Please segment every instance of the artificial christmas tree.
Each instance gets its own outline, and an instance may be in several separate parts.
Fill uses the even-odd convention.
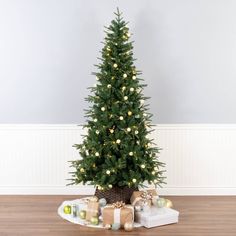
[[[134,65],[134,60],[132,51],[133,47],[131,41],[129,41],[130,35],[126,23],[117,9],[116,17],[106,29],[106,35],[102,51],[101,62],[97,65],[98,71],[92,74],[96,75],[97,85],[91,88],[91,95],[88,96],[87,101],[91,103],[90,109],[86,111],[87,122],[84,126],[87,130],[87,134],[84,136],[83,143],[73,145],[78,149],[82,159],[70,162],[75,169],[72,173],[71,184],[88,183],[96,186],[96,191],[95,195],[99,198],[105,197],[108,203],[110,203],[122,200],[128,203],[134,190],[137,190],[139,186],[143,187],[145,181],[151,184],[159,185],[163,183],[163,171],[161,168],[164,164],[159,161],[157,156],[159,150],[148,136],[151,131],[151,115],[148,111],[148,105],[144,103],[147,98],[143,94],[143,89],[146,85],[141,83],[140,73]]]

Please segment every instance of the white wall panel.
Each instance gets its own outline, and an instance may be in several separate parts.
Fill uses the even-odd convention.
[[[72,145],[81,141],[82,128],[75,125],[2,125],[0,127],[0,194],[85,194],[92,193],[94,189],[89,186],[84,186],[68,187],[66,179],[69,178],[69,165],[68,161],[78,158],[79,154],[75,150]],[[236,125],[211,124],[169,125],[162,124],[157,126],[153,135],[158,145],[163,148],[160,157],[162,161],[166,162],[166,168],[167,184],[159,193],[172,195],[189,194],[199,195],[206,194],[236,194],[236,176],[235,172],[236,160],[235,148],[236,146]]]

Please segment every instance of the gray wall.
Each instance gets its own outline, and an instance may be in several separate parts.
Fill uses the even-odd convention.
[[[236,95],[235,91],[236,85],[236,1],[224,0],[147,0],[143,1],[131,0],[127,1],[95,0],[0,0],[0,123],[84,123],[83,110],[86,106],[84,99],[88,93],[87,87],[95,83],[95,78],[89,74],[94,70],[93,64],[97,63],[97,57],[102,46],[99,42],[104,38],[103,25],[107,25],[113,17],[113,12],[118,5],[124,13],[125,19],[129,21],[131,30],[134,34],[135,46],[134,52],[138,60],[136,64],[143,72],[143,77],[149,86],[145,91],[146,95],[151,96],[151,111],[154,115],[153,123],[236,123],[236,111],[235,107]]]

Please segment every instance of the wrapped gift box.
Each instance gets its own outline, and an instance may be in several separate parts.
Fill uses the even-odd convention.
[[[147,228],[157,227],[158,226],[170,224],[177,223],[178,221],[179,212],[170,208],[159,208],[152,206],[149,211],[145,212],[141,211],[139,212],[135,212],[135,221],[139,223],[143,226]]]
[[[126,222],[131,223],[135,222],[134,221],[134,210],[133,206],[129,205],[125,205],[124,207],[120,208],[115,208],[111,205],[106,205],[102,210],[103,225],[109,224],[118,223],[123,227]]]
[[[95,201],[89,201],[87,205],[86,214],[86,219],[87,221],[91,220],[92,217],[97,216],[98,216],[99,208],[99,203]]]
[[[152,203],[152,198],[157,196],[157,193],[155,189],[150,189],[152,190],[138,191],[134,191],[131,197],[130,201],[133,206],[138,205],[140,205],[140,203],[146,201],[150,206]],[[147,198],[147,199],[145,198],[146,196]]]

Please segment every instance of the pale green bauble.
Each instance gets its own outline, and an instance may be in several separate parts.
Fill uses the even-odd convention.
[[[111,227],[112,230],[116,230],[115,231],[120,229],[121,225],[118,223],[113,223]]]
[[[100,207],[105,207],[107,203],[106,199],[105,198],[101,198],[100,200],[99,198],[99,203]]]
[[[99,223],[99,218],[97,216],[93,216],[93,218],[92,216],[90,220],[91,224],[96,225],[100,224]]]
[[[81,219],[85,219],[86,217],[86,211],[85,210],[81,210],[79,213],[79,215]]]
[[[156,205],[158,208],[162,208],[165,207],[166,203],[165,199],[163,198],[159,198],[158,200],[157,198]]]
[[[71,206],[69,205],[64,206],[64,210],[63,208],[65,214],[71,214]]]

